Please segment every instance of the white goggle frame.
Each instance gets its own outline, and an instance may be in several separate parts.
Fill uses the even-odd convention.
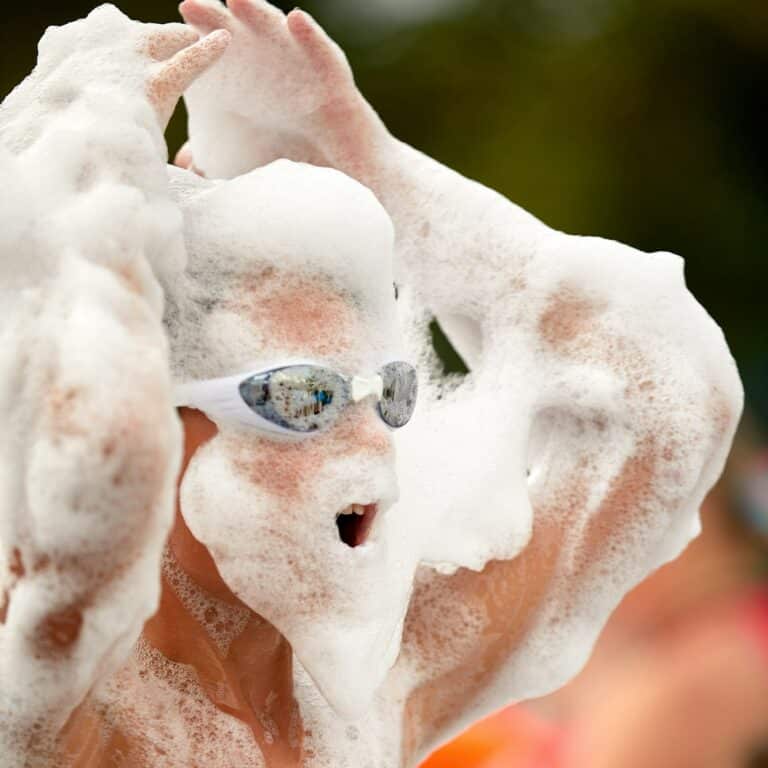
[[[235,424],[275,434],[299,437],[315,434],[311,432],[304,433],[281,426],[261,416],[250,408],[240,394],[240,386],[242,382],[256,375],[262,375],[291,366],[309,366],[328,369],[327,365],[305,361],[293,361],[283,364],[258,369],[221,378],[191,382],[175,386],[174,394],[174,407],[186,407],[201,411],[211,418],[215,423]],[[367,377],[361,376],[347,377],[339,374],[348,382],[351,402],[359,402],[371,396],[381,399],[383,392],[383,378],[378,374]]]

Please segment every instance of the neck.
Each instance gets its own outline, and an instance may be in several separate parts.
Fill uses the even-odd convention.
[[[192,537],[181,516],[177,514],[177,521],[166,552],[162,577],[162,594],[159,610],[145,626],[143,638],[171,661],[193,667],[201,688],[216,707],[243,722],[251,729],[269,767],[301,765],[301,733],[299,709],[293,695],[292,651],[284,637],[264,619],[256,614],[235,597],[222,581],[208,551]]]

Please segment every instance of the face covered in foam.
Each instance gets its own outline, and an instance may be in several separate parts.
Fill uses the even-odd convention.
[[[216,418],[218,433],[194,455],[179,489],[182,514],[193,535],[208,547],[224,581],[237,597],[281,630],[334,709],[354,716],[364,706],[396,658],[414,570],[402,567],[402,538],[387,512],[398,496],[391,431],[378,414],[374,396],[346,406],[330,429],[307,436],[271,434]],[[401,359],[392,272],[393,229],[387,215],[369,191],[336,171],[280,161],[227,183],[195,181],[176,171],[173,185],[184,209],[189,265],[182,281],[167,288],[176,379],[182,383],[268,370],[289,363],[316,363],[349,376],[371,376],[389,362]]]

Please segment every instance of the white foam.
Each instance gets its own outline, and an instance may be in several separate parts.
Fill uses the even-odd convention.
[[[181,510],[192,533],[208,547],[228,588],[285,635],[297,655],[295,682],[313,767],[413,765],[428,749],[495,707],[556,688],[579,669],[613,606],[638,580],[681,549],[695,532],[698,506],[721,471],[741,407],[741,386],[721,332],[686,290],[678,257],[641,253],[618,243],[557,233],[490,190],[467,180],[392,139],[356,93],[343,57],[298,15],[295,41],[278,13],[252,37],[238,20],[232,50],[191,93],[194,164],[212,175],[231,175],[280,156],[333,163],[338,171],[281,160],[224,183],[163,170],[161,136],[134,72],[138,46],[115,48],[123,18],[107,7],[85,22],[47,34],[41,46],[41,65],[0,110],[3,178],[0,236],[0,419],[0,585],[12,598],[0,636],[0,713],[1,766],[20,764],[28,757],[15,735],[44,718],[55,729],[98,679],[93,701],[161,767],[201,760],[215,768],[262,761],[243,724],[217,711],[197,686],[193,671],[143,646],[115,673],[157,602],[162,545],[171,520],[179,443],[160,316],[164,286],[173,378],[178,382],[258,370],[289,356],[316,359],[345,373],[366,375],[403,354],[419,362],[422,391],[414,422],[393,437],[368,401],[350,407],[332,431],[305,441],[264,437],[226,423],[194,456],[181,485]],[[39,656],[34,633],[51,611],[72,608],[84,619],[68,662]],[[473,370],[466,378],[445,383],[437,372],[426,325],[437,316]],[[350,503],[381,504],[369,542],[352,550],[339,540],[334,517]],[[200,621],[210,604],[169,560],[165,576],[190,615]],[[78,86],[96,66],[110,73],[98,90]],[[92,40],[96,58],[68,56],[81,40]],[[268,56],[269,68],[248,79],[253,55]],[[220,653],[233,641],[232,631],[213,631]],[[323,68],[308,60],[301,39],[322,56]],[[278,737],[264,711],[265,742]],[[329,92],[346,108],[325,112]]]
[[[318,158],[369,185],[393,219],[397,235],[395,273],[400,289],[399,311],[410,354],[421,361],[422,387],[418,411],[410,427],[397,437],[400,502],[387,514],[401,536],[433,570],[424,572],[412,599],[399,661],[386,680],[407,693],[391,699],[392,708],[404,708],[408,742],[416,745],[406,764],[475,719],[506,703],[557,688],[579,669],[612,608],[631,587],[661,563],[677,554],[697,531],[698,505],[721,472],[742,406],[741,384],[721,332],[685,288],[681,259],[669,254],[645,254],[618,243],[557,233],[494,192],[464,178],[393,139],[355,89],[345,60],[309,18],[298,13],[250,29],[233,19],[234,43],[219,63],[188,92],[193,164],[211,177],[233,176],[283,154],[299,160]],[[473,371],[463,380],[443,381],[437,372],[426,324],[436,316]],[[227,73],[250,71],[259,75],[242,86]],[[247,146],[225,141],[234,122]],[[261,60],[268,55],[274,76]]]
[[[156,608],[159,592],[158,570],[163,546],[172,519],[175,477],[180,459],[180,430],[172,408],[167,343],[162,327],[162,295],[151,266],[179,269],[184,262],[179,214],[170,216],[162,132],[144,91],[147,62],[140,46],[146,32],[113,9],[104,7],[83,21],[45,34],[36,71],[7,98],[0,110],[0,162],[3,180],[0,210],[0,297],[0,423],[0,604],[8,608],[0,631],[0,766],[14,766],[42,760],[42,754],[21,748],[33,734],[40,752],[98,678],[109,673],[129,654],[143,624]]]

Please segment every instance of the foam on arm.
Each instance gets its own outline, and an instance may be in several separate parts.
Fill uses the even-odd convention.
[[[45,33],[36,69],[0,107],[0,175],[3,179],[0,230],[0,693],[0,766],[45,764],[58,731],[95,682],[123,661],[158,602],[161,551],[172,521],[175,481],[180,459],[181,433],[172,403],[167,343],[162,326],[162,294],[154,273],[172,273],[184,267],[181,216],[168,199],[163,124],[183,85],[214,56],[210,43],[189,47],[198,37],[180,25],[162,27],[133,23],[112,6],[101,6],[86,19]]]
[[[601,627],[621,597],[650,571],[677,554],[698,531],[698,506],[721,472],[742,408],[742,386],[721,331],[686,289],[682,260],[671,254],[646,254],[619,243],[558,233],[490,189],[466,179],[392,137],[357,90],[343,54],[308,15],[296,10],[286,17],[260,0],[230,0],[229,9],[206,0],[186,0],[181,9],[191,25],[225,24],[235,37],[231,50],[188,94],[193,164],[210,177],[228,177],[280,156],[334,166],[370,187],[395,221],[400,314],[414,356],[421,359],[420,406],[412,422],[397,439],[401,500],[393,511],[425,566],[418,577],[392,685],[407,692],[405,751],[407,764],[469,722],[510,701],[539,695],[559,686],[583,664]],[[436,317],[472,371],[463,380],[445,385],[436,369],[427,326]]]

